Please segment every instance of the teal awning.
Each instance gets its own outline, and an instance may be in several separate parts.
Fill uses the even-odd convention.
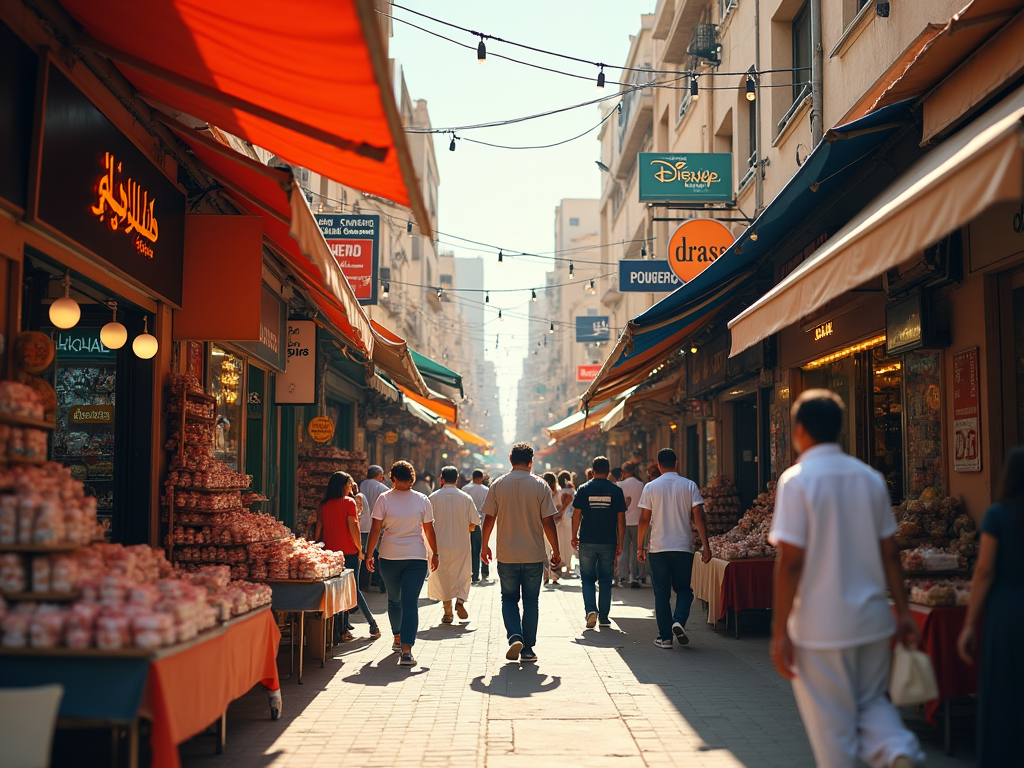
[[[424,380],[431,381],[459,390],[460,395],[464,396],[462,376],[458,373],[414,350],[409,349],[412,359]]]

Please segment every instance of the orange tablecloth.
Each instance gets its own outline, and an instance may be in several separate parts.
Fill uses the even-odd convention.
[[[223,633],[181,651],[155,658],[150,664],[150,673],[144,706],[152,715],[151,747],[153,768],[180,768],[178,745],[216,721],[232,701],[243,695],[260,682],[272,691],[280,688],[276,659],[280,634],[271,612],[265,609],[228,625]]]

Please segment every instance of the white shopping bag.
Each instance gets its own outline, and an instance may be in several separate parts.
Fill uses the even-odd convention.
[[[938,687],[932,663],[927,654],[914,648],[907,648],[901,643],[897,643],[893,655],[889,692],[892,703],[897,706],[914,705],[937,699],[939,695]]]

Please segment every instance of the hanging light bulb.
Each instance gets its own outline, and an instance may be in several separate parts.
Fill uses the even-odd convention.
[[[499,265],[503,263],[503,253],[501,249],[499,250],[498,259],[498,263]]]
[[[503,321],[503,318],[502,311],[499,307],[498,316],[499,321]]]
[[[699,89],[696,75],[693,75],[690,85],[690,96],[693,101],[697,101],[699,98]]]
[[[64,288],[64,296],[57,299],[50,305],[48,315],[51,322],[57,328],[65,330],[72,328],[78,323],[81,317],[81,309],[77,301],[70,297],[70,272],[67,271],[62,281]]]
[[[569,268],[569,279],[573,279],[574,275],[574,266],[572,261],[570,261]]]
[[[436,291],[436,296],[440,301],[442,298],[443,294],[443,290],[440,286]]]
[[[538,302],[537,301],[537,296],[536,291],[535,289],[531,289],[531,301],[534,303]]]
[[[132,347],[135,354],[142,359],[150,359],[154,357],[157,352],[159,347],[158,340],[148,332],[148,317],[144,317],[144,326],[143,333],[136,337],[133,341]]]
[[[691,346],[690,350],[691,354],[696,354],[697,352],[697,347],[695,343],[691,341]]]
[[[592,295],[596,294],[595,283],[594,279],[591,277],[588,288],[588,293]]]
[[[457,140],[453,132],[449,147],[450,152],[454,152],[456,148],[455,140]]]
[[[407,221],[407,233],[410,234],[412,233],[412,224],[411,219]]]
[[[647,254],[646,241],[644,241],[644,243],[641,248],[641,256],[642,260],[647,258]]]
[[[383,299],[389,299],[390,286],[389,281],[384,281],[383,286]]]
[[[748,74],[745,81],[745,96],[748,101],[752,102],[756,100],[756,84],[753,75]]]
[[[489,292],[485,292],[485,303],[490,303]]]
[[[599,72],[597,79],[597,89],[605,89],[605,80],[606,82],[605,74],[603,71],[603,65]]]
[[[109,304],[113,312],[113,317],[112,321],[104,325],[100,331],[100,340],[103,345],[109,349],[116,350],[121,348],[126,344],[128,335],[127,329],[124,325],[117,321],[117,307],[116,302],[112,301]]]
[[[549,334],[553,334],[555,329],[554,328],[553,320],[550,324],[549,330]]]
[[[483,35],[481,39],[477,49],[477,59],[479,63],[484,63],[486,59],[486,48]]]

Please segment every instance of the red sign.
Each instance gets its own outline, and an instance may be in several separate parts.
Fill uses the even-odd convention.
[[[327,243],[334,257],[352,288],[357,300],[369,300],[372,294],[373,280],[373,241],[369,239],[361,240],[352,239],[348,240],[339,240],[327,239]]]
[[[602,365],[579,365],[577,368],[577,375],[576,380],[580,383],[587,383],[592,382],[596,379]]]
[[[960,472],[969,472],[980,471],[982,467],[980,433],[980,389],[978,349],[974,348],[953,355],[953,420],[954,470]]]

